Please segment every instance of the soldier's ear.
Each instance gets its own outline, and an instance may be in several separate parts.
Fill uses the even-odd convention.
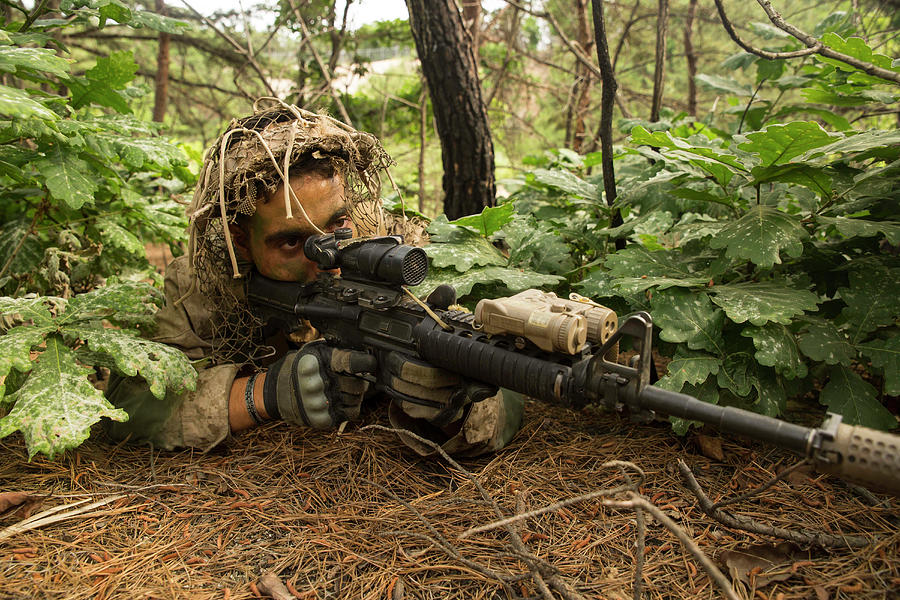
[[[248,235],[246,229],[239,224],[233,223],[228,225],[235,251],[239,257],[245,260],[251,260]]]

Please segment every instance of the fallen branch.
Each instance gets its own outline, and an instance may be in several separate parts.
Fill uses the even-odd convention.
[[[679,468],[687,486],[697,498],[704,513],[718,522],[728,527],[758,534],[781,538],[801,544],[825,547],[862,547],[871,544],[872,540],[860,536],[844,535],[834,535],[805,531],[795,531],[777,527],[760,524],[750,519],[732,514],[717,508],[703,491],[690,469],[684,461],[679,460]],[[770,483],[762,486],[757,492],[770,487]]]

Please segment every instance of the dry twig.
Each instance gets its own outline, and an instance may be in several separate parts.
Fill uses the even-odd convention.
[[[709,516],[718,522],[729,527],[763,535],[776,537],[806,545],[813,545],[823,547],[860,547],[870,545],[873,541],[860,536],[846,535],[833,535],[817,532],[811,532],[802,530],[796,531],[761,524],[747,518],[731,514],[716,507],[703,491],[690,469],[683,460],[679,460],[678,465],[687,486],[700,502],[701,509]],[[778,479],[776,478],[751,492],[742,496],[748,498],[770,487]]]

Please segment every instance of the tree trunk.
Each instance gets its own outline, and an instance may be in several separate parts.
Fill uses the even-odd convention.
[[[462,10],[462,16],[465,27],[471,37],[472,50],[477,64],[480,46],[480,33],[483,13],[482,9],[481,0],[461,0]]]
[[[650,121],[655,122],[659,120],[659,116],[664,89],[664,83],[666,56],[666,49],[668,22],[668,0],[658,0],[658,12],[657,29],[654,82]]]
[[[170,57],[170,34],[164,32],[160,32],[158,38],[158,43],[157,66],[155,80],[155,90],[153,114],[152,121],[161,122],[164,120],[168,102],[169,71]],[[156,0],[155,8],[157,13],[164,16],[167,11],[165,4],[165,0]]]
[[[444,204],[444,211],[450,219],[478,213],[485,207],[495,205],[494,153],[486,109],[483,102],[474,53],[454,0],[407,0],[411,29],[430,95],[442,149]]]
[[[334,4],[332,5],[329,17],[331,52],[328,63],[329,77],[333,78],[335,70],[339,61],[347,31],[348,21],[348,13],[353,0],[346,0],[344,7],[340,28],[336,28]]]
[[[698,4],[698,0],[690,0],[689,7],[684,32],[684,45],[688,74],[688,113],[695,117],[697,113],[697,91],[695,79],[697,72],[697,58],[693,43],[693,24]]]
[[[590,93],[592,85],[591,73],[585,65],[578,61],[576,67],[577,80],[576,84],[577,90],[574,100],[574,109],[575,115],[572,148],[575,152],[583,152],[586,132],[585,118],[590,106]],[[593,43],[587,17],[588,0],[575,0],[575,7],[577,18],[577,41],[587,55],[592,51]]]

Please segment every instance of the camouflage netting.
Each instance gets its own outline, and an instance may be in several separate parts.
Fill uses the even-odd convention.
[[[244,278],[251,265],[240,260],[234,251],[228,227],[240,217],[254,214],[259,200],[267,197],[274,202],[284,202],[286,218],[306,219],[316,230],[287,181],[285,174],[296,175],[291,169],[303,160],[327,159],[343,177],[350,215],[360,235],[385,234],[385,227],[380,198],[381,174],[392,162],[374,135],[359,131],[329,116],[312,113],[274,99],[265,99],[256,103],[253,115],[232,122],[225,132],[207,152],[189,213],[191,219],[189,253],[200,293],[206,298],[214,318],[213,362],[254,362],[261,357],[258,342],[259,321],[251,314],[245,301]]]

